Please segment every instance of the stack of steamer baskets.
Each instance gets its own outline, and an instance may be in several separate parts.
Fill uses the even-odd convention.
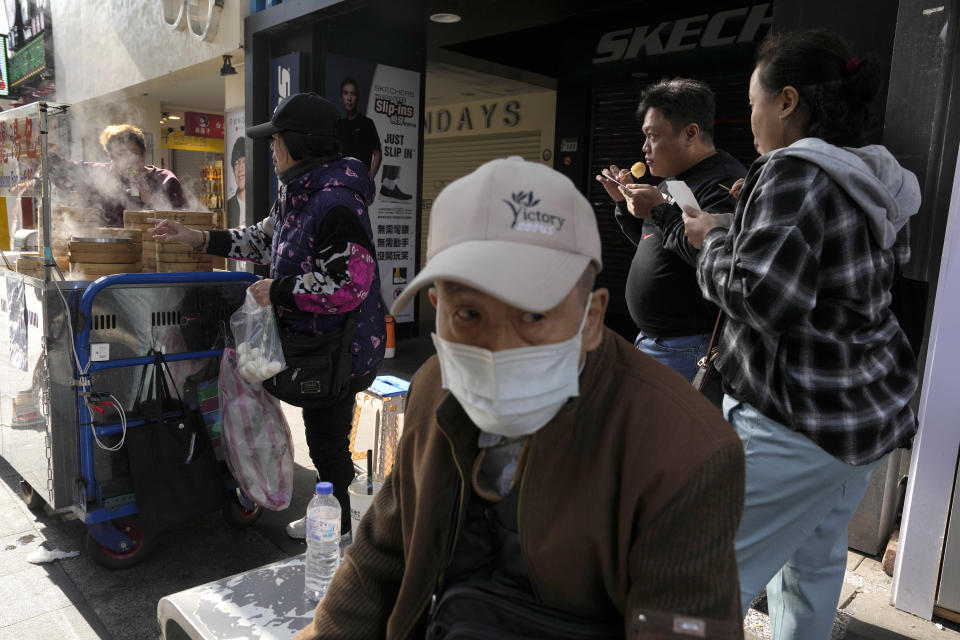
[[[191,247],[177,243],[155,242],[149,230],[156,225],[147,222],[147,218],[174,220],[194,229],[209,230],[214,229],[213,213],[207,212],[177,210],[165,211],[124,211],[124,229],[135,230],[141,233],[143,271],[170,272],[196,272],[213,270],[212,256],[195,250]]]
[[[130,237],[100,235],[96,237],[86,237],[74,236],[68,243],[71,275],[75,278],[93,280],[102,276],[120,273],[140,272],[140,246]]]
[[[43,255],[39,253],[21,253],[16,260],[16,272],[43,280],[45,276],[45,263]],[[56,256],[55,259],[60,270],[66,278],[68,264],[65,256]],[[56,279],[56,275],[51,276]]]

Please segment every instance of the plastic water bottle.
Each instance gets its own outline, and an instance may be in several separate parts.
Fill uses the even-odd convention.
[[[316,486],[316,494],[308,504],[306,516],[306,539],[307,545],[305,579],[305,596],[315,603],[323,597],[338,566],[340,558],[340,540],[341,508],[337,499],[332,495],[333,485],[329,482],[318,482]]]

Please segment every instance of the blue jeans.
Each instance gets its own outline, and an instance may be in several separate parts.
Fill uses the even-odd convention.
[[[753,406],[725,394],[723,402],[723,415],[733,425],[743,443],[746,461],[746,487],[743,517],[735,539],[743,615],[755,596],[766,586],[773,640],[826,640],[830,637],[846,566],[847,550],[847,527],[865,492],[872,472],[879,461],[860,466],[850,465],[829,454],[805,436],[763,415]]]
[[[660,337],[652,336],[640,331],[633,345],[639,350],[678,372],[692,382],[697,370],[697,362],[705,355],[709,344],[710,334],[682,336]]]

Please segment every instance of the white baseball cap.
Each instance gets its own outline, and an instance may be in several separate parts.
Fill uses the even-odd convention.
[[[595,214],[591,205],[569,178],[543,164],[526,161],[517,156],[485,163],[471,173],[447,185],[436,198],[431,210],[426,265],[395,301],[391,309],[394,314],[407,305],[418,290],[439,280],[454,281],[477,289],[518,308],[538,312],[552,309],[567,296],[590,263],[601,269],[601,245]]]

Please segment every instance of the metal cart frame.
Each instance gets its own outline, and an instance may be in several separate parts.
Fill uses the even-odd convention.
[[[48,167],[48,137],[52,132],[61,146],[69,142],[70,121],[59,118],[68,112],[69,105],[39,102],[0,114],[0,196],[41,198],[38,241],[45,268],[35,278],[0,266],[0,442],[0,453],[22,478],[23,496],[31,508],[46,503],[56,511],[72,511],[88,528],[88,550],[95,550],[94,559],[113,568],[132,565],[145,555],[145,531],[122,521],[137,513],[137,505],[128,477],[123,487],[123,464],[127,464],[125,451],[109,454],[97,445],[98,439],[113,439],[124,430],[122,423],[93,415],[86,402],[94,391],[110,391],[124,408],[132,409],[131,371],[153,362],[148,351],[167,340],[165,357],[173,368],[219,357],[222,352],[210,332],[228,321],[255,276],[238,272],[174,273],[136,273],[105,276],[93,282],[60,280],[51,245],[51,187]],[[260,510],[237,493],[238,504],[231,502],[227,520],[236,526],[250,526]],[[131,419],[126,428],[139,428],[145,423],[141,417]]]
[[[91,352],[91,329],[95,324],[89,320],[94,317],[94,304],[99,294],[111,287],[127,287],[139,285],[200,285],[207,284],[224,285],[241,283],[245,286],[256,280],[252,274],[227,272],[202,273],[122,274],[103,277],[94,282],[84,291],[79,304],[80,329],[76,336],[76,354],[84,371],[75,371],[75,399],[77,411],[79,479],[73,509],[77,516],[87,525],[90,536],[106,550],[109,557],[120,559],[135,550],[144,541],[135,539],[135,535],[151,535],[155,532],[132,531],[128,528],[114,526],[113,521],[136,514],[136,502],[127,502],[113,506],[106,505],[102,484],[97,479],[95,460],[95,439],[121,434],[123,427],[120,423],[97,424],[84,397],[92,391],[91,377],[100,372],[141,367],[153,364],[153,356],[142,356],[94,361]],[[223,349],[204,350],[165,354],[166,360],[170,363],[221,357]],[[145,422],[142,416],[127,421],[126,428],[141,428]]]
[[[148,532],[129,524],[118,527],[118,523],[137,513],[136,501],[128,477],[117,478],[114,472],[126,462],[126,452],[105,453],[95,441],[115,439],[124,430],[116,415],[93,416],[85,400],[93,392],[110,392],[128,412],[132,407],[137,370],[154,362],[148,351],[166,345],[165,357],[173,369],[197,367],[221,356],[223,348],[214,348],[218,337],[227,335],[229,316],[239,306],[254,275],[240,272],[117,274],[89,282],[47,282],[0,268],[6,287],[0,287],[0,373],[5,382],[0,388],[0,453],[25,480],[24,496],[33,507],[45,502],[56,510],[73,512],[89,529],[88,547],[103,564],[117,568],[136,562]],[[238,496],[239,504],[227,503],[235,517],[226,519],[235,526],[250,526],[259,514],[258,508]],[[145,421],[139,415],[126,422],[127,429],[139,429]],[[188,371],[182,371],[177,383],[181,392]],[[20,335],[19,346],[9,336]]]

